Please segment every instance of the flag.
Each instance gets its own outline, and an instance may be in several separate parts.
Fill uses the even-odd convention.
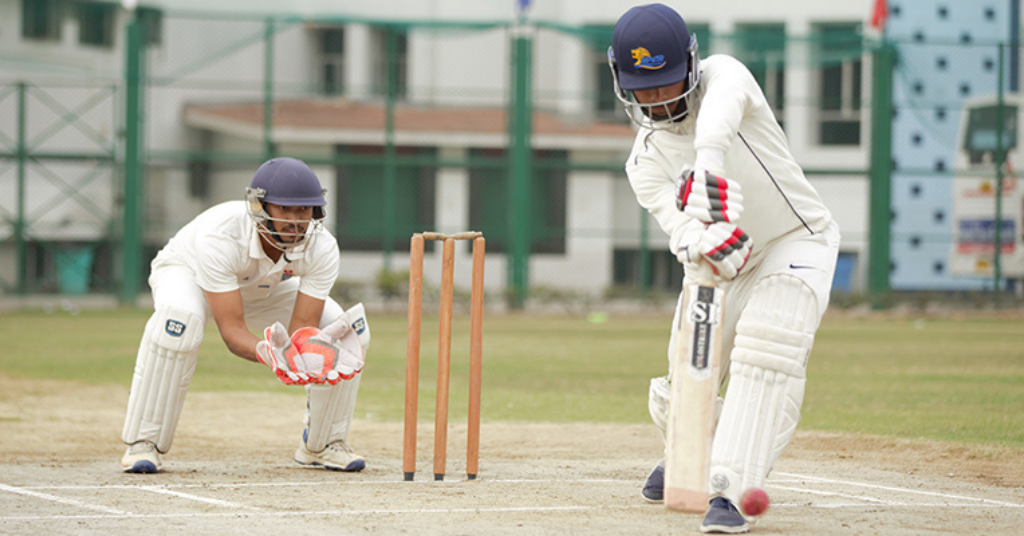
[[[884,26],[888,15],[888,9],[887,0],[875,0],[875,2],[871,18],[871,26],[880,31]]]

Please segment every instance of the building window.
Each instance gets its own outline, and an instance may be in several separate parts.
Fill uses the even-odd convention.
[[[590,52],[594,59],[594,72],[596,73],[594,86],[596,90],[594,97],[594,109],[598,117],[602,119],[628,121],[628,116],[624,113],[622,107],[615,94],[613,76],[609,66],[607,50]]]
[[[682,290],[683,267],[672,253],[658,249],[652,249],[647,252],[649,256],[646,278],[650,289],[655,289],[673,292],[678,292]],[[613,282],[615,287],[625,289],[638,289],[642,287],[641,273],[642,265],[641,258],[642,252],[638,249],[616,248],[613,252]]]
[[[372,35],[372,45],[377,56],[374,62],[373,79],[373,92],[385,98],[390,80],[393,88],[393,94],[396,99],[403,99],[407,96],[408,73],[408,35],[404,29],[392,27],[374,28]],[[394,57],[389,59],[389,50],[393,50]]]
[[[322,92],[327,96],[344,94],[345,80],[345,63],[344,59],[345,45],[345,31],[343,27],[323,29],[320,34],[322,61],[321,59]]]
[[[436,169],[431,166],[398,164],[395,174],[396,184],[394,204],[390,213],[394,218],[386,222],[384,175],[384,148],[380,146],[340,146],[337,151],[343,163],[338,166],[335,199],[333,206],[337,207],[336,236],[342,249],[361,251],[383,251],[385,233],[390,233],[392,250],[407,249],[412,233],[434,228],[435,210]],[[436,151],[431,148],[397,147],[396,153],[399,158],[417,156],[433,159]]]
[[[750,24],[738,26],[736,48],[736,57],[748,67],[764,92],[768,102],[775,114],[776,118],[781,124],[784,118],[785,96],[785,65],[786,43],[785,27],[781,24]]]
[[[146,34],[146,42],[150,45],[158,45],[162,43],[163,12],[158,9],[143,7],[137,7],[138,16],[144,25]]]
[[[190,160],[187,165],[189,180],[189,193],[193,198],[200,199],[205,199],[208,197],[211,183],[210,182],[212,163],[207,160]]]
[[[627,116],[623,113],[613,89],[613,79],[608,60],[608,49],[611,42],[614,26],[610,25],[587,25],[582,28],[578,36],[587,46],[587,52],[593,71],[590,99],[596,116],[604,120],[628,120]]]
[[[112,4],[89,2],[78,3],[79,41],[82,44],[109,48],[113,46],[114,40],[114,27],[116,6]]]
[[[815,27],[814,46],[818,80],[818,140],[821,145],[860,145],[861,130],[863,47],[859,24],[822,24]]]
[[[511,229],[510,206],[510,180],[506,155],[504,149],[473,149],[471,153],[473,164],[470,171],[470,183],[469,222],[472,229],[482,231],[488,239],[488,251],[499,252],[508,252],[510,232],[525,232],[530,238],[530,252],[535,253],[565,254],[567,190],[566,186],[568,155],[567,151],[549,151],[535,150],[533,154],[533,170],[529,187],[528,206],[528,229]]]
[[[22,36],[27,39],[55,41],[60,41],[60,10],[61,4],[59,0],[22,0],[21,4],[22,12]]]

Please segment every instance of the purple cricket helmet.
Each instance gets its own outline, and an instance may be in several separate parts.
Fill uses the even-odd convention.
[[[293,158],[281,157],[268,160],[259,167],[246,191],[246,197],[249,215],[257,225],[257,230],[268,239],[276,248],[289,252],[318,231],[325,216],[326,192],[313,170],[306,163]],[[313,207],[313,222],[294,222],[270,217],[266,210],[267,203],[283,206],[304,206]],[[276,228],[275,222],[286,223],[306,223],[305,231],[291,241],[283,240],[281,236],[289,233],[280,233]]]

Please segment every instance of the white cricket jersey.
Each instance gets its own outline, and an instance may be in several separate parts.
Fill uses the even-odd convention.
[[[243,299],[266,297],[282,282],[296,276],[299,281],[299,291],[313,298],[326,299],[338,276],[340,261],[337,240],[323,227],[311,242],[284,255],[276,264],[263,252],[255,223],[249,218],[245,201],[230,201],[209,208],[179,230],[158,254],[151,264],[153,274],[166,267],[187,267],[195,274],[196,282],[203,290],[217,293],[238,290],[242,292]]]
[[[789,151],[788,142],[754,77],[742,63],[729,56],[713,55],[700,62],[700,84],[689,101],[691,113],[672,130],[640,129],[626,167],[628,178],[639,203],[655,217],[664,231],[674,238],[684,233],[672,233],[682,226],[694,228],[701,223],[676,209],[679,177],[684,168],[693,168],[697,149],[706,148],[724,150],[724,169],[710,170],[742,185],[744,211],[736,223],[753,239],[752,263],[765,247],[774,240],[791,233],[813,234],[822,231],[831,221],[831,215]],[[680,244],[673,243],[670,247],[675,254]]]

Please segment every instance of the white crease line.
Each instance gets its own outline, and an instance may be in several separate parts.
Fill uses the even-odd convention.
[[[980,498],[937,492],[917,490],[912,489],[857,482],[838,480],[812,476],[788,473],[778,473],[779,475],[825,483],[838,484],[862,487],[866,488],[938,497],[949,499],[972,501],[1010,507],[1024,507],[1024,504]]]
[[[491,513],[517,513],[582,512],[596,510],[602,511],[615,510],[645,510],[660,509],[655,505],[645,504],[643,505],[607,506],[525,507],[476,508],[440,509],[410,509],[388,510],[380,509],[364,510],[287,511],[232,512],[206,513],[152,514],[90,515],[18,516],[0,516],[0,522],[100,519],[146,519],[247,518],[305,516],[359,516],[388,514],[392,515],[401,514],[412,515],[470,513],[482,514]],[[847,508],[877,508],[878,505],[861,503],[826,505],[812,505],[785,503],[771,506],[774,508],[787,507],[828,509]],[[896,507],[979,508],[979,504],[949,504],[891,503],[886,506]],[[980,505],[980,507],[1000,508],[1000,505]]]
[[[140,486],[138,489],[155,493],[164,494],[188,500],[206,503],[213,505],[250,510],[258,510],[257,507],[250,506],[232,502],[189,494],[173,491],[163,486]]]
[[[778,489],[825,496],[840,497],[860,500],[871,503],[891,504],[893,502],[872,497],[852,495],[811,489],[774,485],[769,485],[769,489]]]
[[[946,509],[955,508],[1007,508],[1002,505],[972,503],[968,504],[938,503],[918,503],[896,502],[888,502],[883,506],[888,507],[930,508],[942,508]],[[802,506],[811,508],[826,509],[857,508],[877,508],[880,506],[875,504],[855,503],[834,503],[836,504],[784,505],[785,506]]]
[[[0,521],[24,521],[74,519],[97,519],[120,518],[153,519],[180,518],[267,517],[350,515],[359,516],[389,514],[418,514],[493,513],[542,513],[598,510],[605,511],[612,509],[624,510],[629,509],[650,509],[651,505],[641,505],[609,506],[523,507],[472,508],[400,509],[391,510],[383,509],[361,510],[290,511],[231,512],[215,513],[149,514],[97,515],[16,516],[0,516]]]
[[[473,485],[483,485],[490,483],[562,484],[567,483],[602,484],[641,484],[641,479],[618,480],[614,479],[481,479],[472,481],[460,480],[433,481],[429,480],[405,481],[389,480],[385,481],[365,480],[341,480],[333,482],[316,481],[308,482],[266,482],[183,484],[167,484],[158,486],[163,489],[182,488],[239,488],[262,487],[302,487],[332,485],[348,486],[353,485],[393,485],[397,486],[424,485],[433,485],[437,486],[462,484]],[[69,485],[65,486],[26,486],[22,489],[59,490],[77,489],[84,490],[109,489],[146,489],[152,486],[138,485]]]
[[[63,498],[48,494],[31,491],[0,483],[0,491],[6,491],[12,493],[23,495],[74,506],[120,516],[123,515],[128,515],[126,512],[119,510],[102,506],[90,504],[74,499]]]

